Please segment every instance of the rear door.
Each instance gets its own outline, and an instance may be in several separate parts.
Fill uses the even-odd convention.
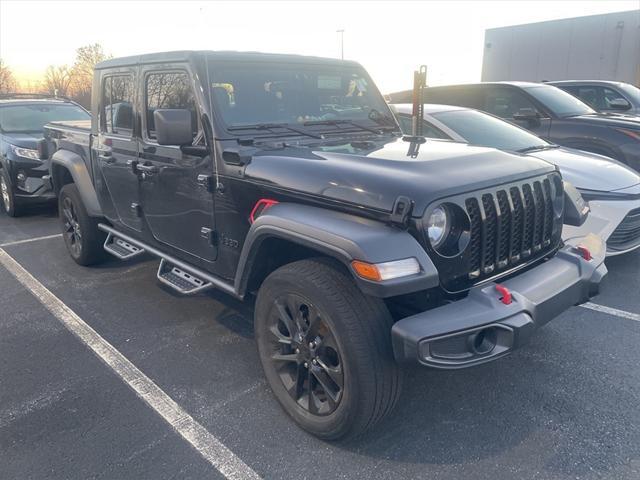
[[[100,173],[97,179],[97,188],[107,218],[116,223],[120,222],[127,227],[140,231],[142,222],[140,213],[138,183],[138,178],[131,166],[138,158],[138,143],[135,130],[135,97],[136,67],[112,70],[101,79],[101,89],[98,116],[99,128],[97,137],[92,146],[92,152]]]
[[[173,64],[169,67],[150,66],[143,69],[140,82],[142,95],[142,126],[139,161],[141,165],[151,167],[152,172],[141,174],[140,188],[144,217],[154,238],[158,241],[208,262],[214,261],[217,256],[214,219],[213,194],[200,184],[197,177],[213,175],[213,166],[211,156],[202,157],[183,153],[179,147],[159,145],[156,140],[153,112],[158,109],[188,109],[192,112],[193,145],[205,145],[199,111],[194,92],[195,81],[187,66]]]

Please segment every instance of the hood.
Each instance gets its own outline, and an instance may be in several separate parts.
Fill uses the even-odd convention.
[[[2,136],[4,141],[11,144],[21,147],[33,149],[37,148],[37,142],[43,138],[43,132],[34,132],[32,133],[3,133]]]
[[[573,184],[576,188],[590,190],[609,192],[624,189],[640,183],[640,175],[630,168],[608,157],[588,152],[563,147],[559,148],[532,152],[527,155],[545,160],[558,166],[564,179]]]
[[[640,129],[640,116],[616,113],[594,113],[592,114],[580,115],[567,118],[570,120],[574,120],[595,125],[608,126],[635,129]]]
[[[408,155],[411,144],[400,139],[394,138],[386,142],[367,142],[367,147],[355,147],[351,144],[299,148],[287,147],[276,150],[262,151],[254,155],[245,170],[245,176],[256,181],[298,192],[383,211],[391,211],[397,196],[406,196],[415,202],[414,215],[419,216],[430,203],[440,198],[490,187],[554,171],[555,167],[539,159],[482,147],[475,147],[453,142],[430,140],[420,145],[416,156]]]

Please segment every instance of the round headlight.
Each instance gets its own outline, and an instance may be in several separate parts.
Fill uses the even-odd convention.
[[[441,205],[434,209],[429,217],[427,224],[427,233],[430,243],[434,248],[438,248],[446,238],[450,227],[449,224],[449,220],[447,211],[445,207]]]

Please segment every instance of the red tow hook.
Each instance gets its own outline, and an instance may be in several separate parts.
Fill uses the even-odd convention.
[[[508,288],[502,285],[498,284],[496,284],[495,289],[502,295],[499,299],[503,304],[508,305],[512,303],[512,295]]]
[[[589,249],[584,246],[580,245],[576,247],[575,247],[578,252],[582,257],[583,259],[587,261],[591,261],[592,260],[592,256]]]

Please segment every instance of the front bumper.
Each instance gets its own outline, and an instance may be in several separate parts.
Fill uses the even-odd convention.
[[[604,262],[605,252],[604,242],[594,234],[580,240],[580,245],[586,246],[592,254],[592,260],[584,260],[574,245],[566,245],[551,259],[525,272],[519,274],[501,283],[512,293],[512,302],[508,305],[503,302],[494,282],[471,289],[467,297],[447,305],[402,319],[395,323],[392,329],[393,350],[397,361],[417,363],[434,368],[447,369],[465,368],[497,359],[510,353],[527,342],[535,330],[573,305],[584,303],[598,292],[600,282],[607,272]]]
[[[625,220],[630,213],[640,208],[640,199],[632,199],[628,200],[589,200],[590,212],[583,226],[575,226],[563,225],[562,239],[566,242],[578,239],[592,233],[598,235],[607,242],[607,257],[618,255],[640,248],[640,233],[631,224],[632,231],[627,232]],[[619,238],[621,233],[627,233],[623,238]],[[620,233],[619,229],[625,231]]]
[[[23,203],[35,203],[47,201],[55,198],[55,193],[51,184],[49,172],[49,162],[32,161],[22,160],[12,160],[9,172],[14,194],[19,201]]]

